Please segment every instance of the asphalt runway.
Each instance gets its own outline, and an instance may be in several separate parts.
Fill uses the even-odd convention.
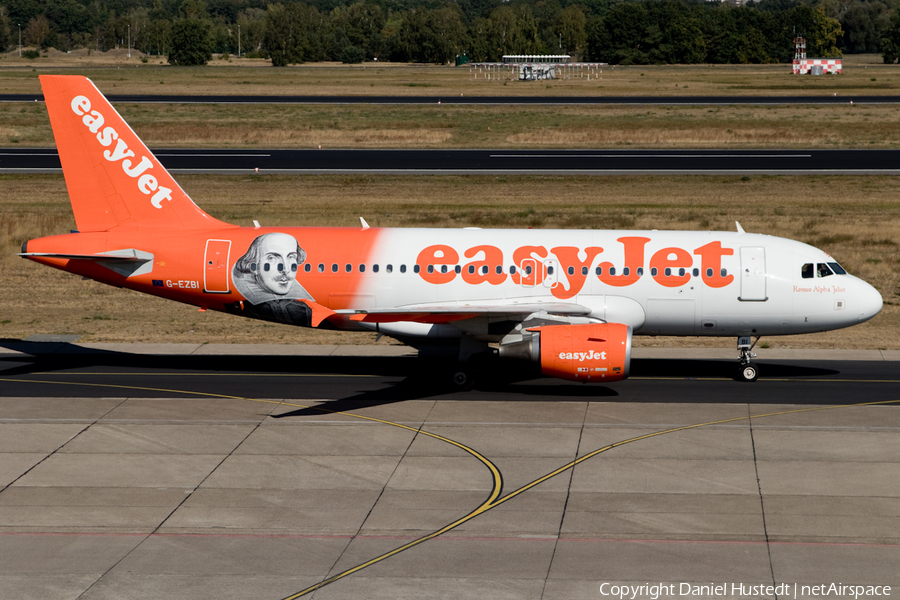
[[[796,584],[900,585],[900,362],[880,360],[762,360],[761,380],[749,385],[730,380],[736,361],[635,359],[632,380],[598,387],[548,380],[514,368],[500,369],[473,391],[455,392],[442,386],[438,364],[409,356],[239,355],[208,349],[205,355],[128,354],[114,351],[60,352],[60,346],[5,341],[1,346],[33,353],[0,355],[0,588],[10,598],[363,598],[598,599],[614,584],[667,584],[676,597],[684,584],[733,586]],[[746,590],[749,597],[785,597],[789,593]]]
[[[274,96],[222,95],[122,95],[114,94],[105,96],[113,103],[218,104],[376,104],[399,105],[439,104],[462,105],[644,105],[774,105],[833,104],[900,104],[900,95],[871,96],[836,95],[828,96],[596,96],[384,96]],[[0,94],[0,102],[43,102],[43,94]]]
[[[153,151],[166,168],[183,173],[223,173],[227,174],[270,173],[321,174],[328,173],[444,174],[711,174],[900,174],[900,150],[488,150],[282,150],[158,149]],[[0,172],[55,172],[61,169],[56,149],[34,149],[0,148]]]

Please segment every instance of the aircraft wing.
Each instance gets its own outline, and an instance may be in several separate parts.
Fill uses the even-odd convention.
[[[337,314],[349,315],[350,320],[369,323],[413,322],[439,324],[479,317],[524,317],[533,313],[542,312],[555,315],[582,316],[592,313],[590,308],[571,303],[526,303],[480,304],[448,303],[446,304],[429,304],[380,309],[358,310],[338,310]]]

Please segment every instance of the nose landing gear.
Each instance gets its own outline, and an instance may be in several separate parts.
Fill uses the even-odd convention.
[[[761,336],[757,336],[755,341],[751,342],[751,336],[738,337],[738,349],[740,353],[740,368],[738,376],[739,380],[747,382],[757,381],[759,370],[757,366],[751,363],[751,359],[758,356],[750,351],[754,348]]]

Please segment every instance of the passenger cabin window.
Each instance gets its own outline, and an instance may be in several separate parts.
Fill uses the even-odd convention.
[[[373,264],[372,269],[373,273],[378,273],[379,271],[379,265],[377,264]]]
[[[360,273],[364,273],[366,269],[366,265],[364,264],[360,264],[359,267],[359,271]]]
[[[400,265],[400,271],[401,273],[405,273],[406,271],[406,265],[404,264],[402,265]]]
[[[460,274],[462,270],[461,266],[460,265],[456,265],[454,268],[454,272],[457,274]]]
[[[623,276],[629,276],[630,272],[630,268],[628,267],[624,267],[622,272]]]
[[[447,265],[442,265],[441,268],[441,272],[442,274],[446,274],[448,269],[447,270]]]
[[[616,268],[614,267],[610,267],[609,270],[609,275],[611,276],[615,276],[616,274]]]
[[[352,271],[352,265],[348,263],[345,266],[345,270],[347,273],[351,273]]]
[[[503,271],[502,266],[498,265],[495,269],[496,274],[502,274]]]
[[[581,274],[583,275],[587,275],[589,270],[588,267],[584,266],[583,266],[581,270]]]
[[[335,263],[333,264],[331,269],[333,273],[337,273],[338,271],[338,265]]]
[[[806,279],[814,277],[814,265],[811,263],[805,263],[801,268],[801,274],[802,278]]]
[[[694,268],[692,271],[692,276],[694,277],[698,277],[700,274],[700,272],[698,268]]]
[[[434,266],[432,265],[428,265],[427,270],[428,273],[433,273],[434,271]]]
[[[595,274],[598,276],[602,275],[603,270],[602,267],[598,266],[597,266],[595,270]]]
[[[532,268],[529,264],[525,267],[525,271],[527,275],[531,275],[532,273]]]
[[[575,270],[573,266],[569,266],[567,270],[568,271],[568,275],[572,276],[575,274]]]
[[[817,263],[816,269],[818,277],[827,277],[833,275],[832,271],[827,264],[823,263]]]
[[[388,273],[392,273],[393,268],[391,264],[387,264],[389,265],[386,265],[386,272]]]
[[[469,264],[468,269],[469,274],[473,274],[475,273],[475,269],[474,265],[470,265]]]
[[[549,266],[548,265],[547,270],[548,275],[552,275],[554,272],[554,268],[553,266]]]
[[[516,272],[516,267],[514,266],[510,266],[509,269],[509,273],[511,274],[515,274]]]
[[[644,272],[643,267],[638,267],[636,272],[638,277],[639,277],[643,276]]]
[[[311,271],[311,265],[312,264],[308,263],[304,265],[304,271],[308,273],[309,272]]]
[[[414,273],[419,273],[420,271],[420,266],[417,264],[413,266]]]
[[[318,272],[322,273],[325,271],[325,267],[324,264],[320,263],[318,266]]]

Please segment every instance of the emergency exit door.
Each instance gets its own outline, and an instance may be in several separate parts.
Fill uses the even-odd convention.
[[[211,239],[207,241],[204,262],[204,291],[208,293],[229,293],[229,255],[231,240],[219,240]]]
[[[741,261],[741,290],[740,301],[767,301],[766,280],[765,249],[761,247],[742,247],[740,251]]]

